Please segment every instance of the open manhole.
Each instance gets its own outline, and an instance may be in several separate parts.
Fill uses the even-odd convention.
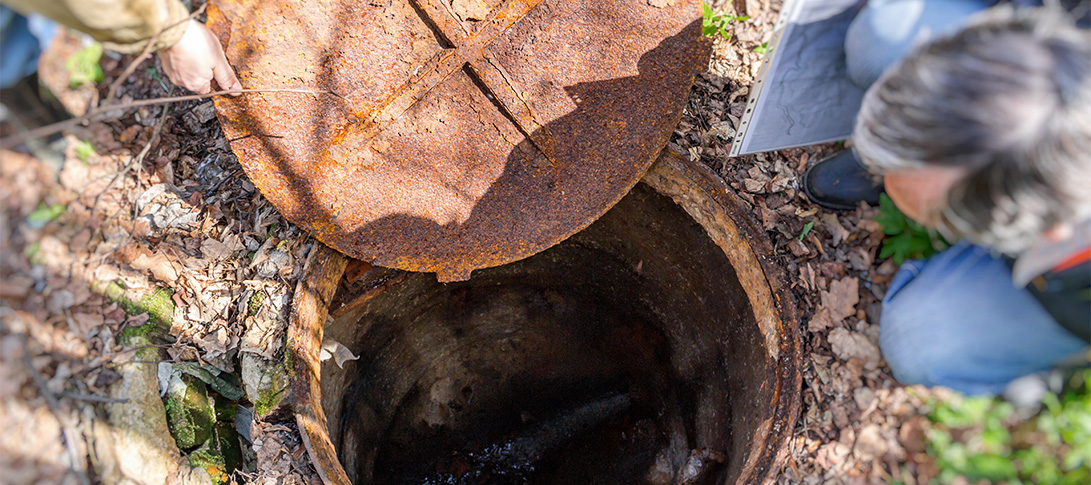
[[[362,276],[345,277],[346,257],[324,248],[315,252],[295,301],[289,339],[295,367],[294,409],[305,443],[326,483],[760,483],[777,473],[778,453],[790,435],[799,406],[799,348],[795,317],[773,267],[762,262],[769,243],[731,192],[713,174],[666,153],[624,199],[591,226],[556,246],[523,261],[475,271],[469,281],[438,284],[435,275],[373,268]],[[317,360],[324,337],[344,344],[360,358],[343,365]]]

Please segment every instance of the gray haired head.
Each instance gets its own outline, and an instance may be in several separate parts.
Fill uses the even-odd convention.
[[[876,173],[929,166],[965,167],[970,173],[950,190],[940,229],[1003,252],[1016,253],[1028,247],[1048,229],[1060,223],[1076,223],[1091,218],[1091,32],[1076,28],[1069,18],[1048,9],[1019,9],[1003,6],[982,13],[958,33],[921,46],[885,73],[866,93],[855,127],[854,141],[864,163]]]

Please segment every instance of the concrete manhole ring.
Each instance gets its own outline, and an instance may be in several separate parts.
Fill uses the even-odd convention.
[[[362,276],[344,277],[347,258],[327,248],[316,250],[294,300],[289,330],[289,351],[294,364],[290,403],[306,445],[322,478],[328,483],[488,483],[499,476],[544,483],[766,483],[775,478],[799,411],[801,371],[798,325],[780,270],[763,258],[772,252],[767,239],[734,194],[708,170],[666,152],[628,196],[594,224],[561,244],[525,260],[481,271],[468,281],[444,284],[428,275],[374,267]],[[331,360],[319,362],[320,347],[327,337],[345,345],[360,358],[339,367]]]

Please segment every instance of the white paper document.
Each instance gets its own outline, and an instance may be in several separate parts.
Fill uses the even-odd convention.
[[[849,24],[867,1],[863,0],[788,0],[780,16],[755,83],[750,92],[746,111],[741,119],[730,152],[732,156],[828,142],[848,138],[851,134],[864,92],[849,79],[845,59],[844,43]]]

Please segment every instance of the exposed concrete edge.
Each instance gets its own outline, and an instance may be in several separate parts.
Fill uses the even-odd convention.
[[[770,356],[769,366],[776,369],[774,387],[768,411],[754,437],[750,451],[736,484],[773,483],[786,455],[781,452],[791,435],[800,412],[799,392],[803,381],[800,367],[801,349],[798,321],[783,271],[767,259],[773,254],[771,244],[763,230],[754,222],[755,216],[743,209],[743,203],[722,180],[703,165],[689,162],[681,155],[666,149],[642,180],[658,192],[671,198],[702,226],[730,260],[747,295]]]
[[[321,403],[320,374],[321,366],[319,354],[330,301],[335,293],[348,261],[347,257],[323,244],[316,244],[304,269],[304,276],[297,285],[289,321],[287,350],[290,354],[292,364],[289,368],[297,379],[292,385],[290,401],[303,442],[321,479],[328,485],[349,485],[350,481],[344,469],[340,464],[327,430],[327,421]]]

